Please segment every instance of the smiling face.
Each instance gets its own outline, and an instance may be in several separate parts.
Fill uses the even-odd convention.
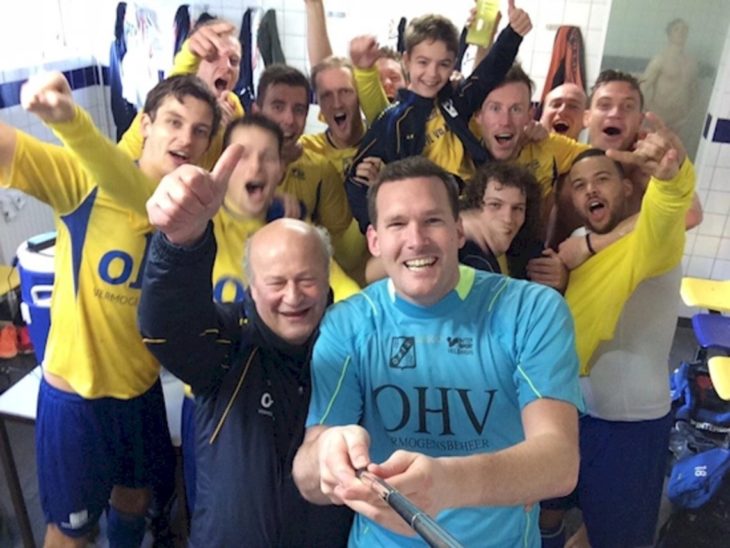
[[[168,95],[161,102],[154,115],[154,119],[148,114],[143,114],[141,120],[141,131],[144,141],[139,167],[151,178],[157,181],[184,163],[197,164],[210,144],[213,119],[213,112],[209,104],[192,96],[185,96],[182,102],[172,95]]]
[[[376,199],[377,217],[376,226],[370,225],[367,232],[369,248],[374,257],[379,257],[399,296],[410,302],[424,306],[436,303],[455,287],[459,279],[458,260],[458,250],[464,243],[464,235],[461,221],[454,218],[444,182],[436,177],[416,177],[383,183],[378,190]]]
[[[514,238],[525,222],[526,206],[526,196],[520,188],[503,185],[495,179],[490,179],[487,183],[484,194],[481,210],[478,216],[479,221],[485,230],[483,231],[490,249],[497,256],[503,255],[509,248]]]
[[[258,313],[263,322],[277,335],[291,344],[302,344],[309,338],[319,324],[326,307],[329,290],[329,261],[318,235],[314,232],[314,228],[302,222],[291,219],[280,219],[265,226],[255,233],[251,240],[248,260],[251,273],[250,282],[251,293]]]
[[[242,155],[230,178],[225,199],[225,205],[236,214],[250,218],[264,217],[274,195],[277,186],[280,182],[283,174],[278,142],[276,136],[262,127],[252,126],[238,126],[232,132],[229,140],[231,144],[239,144],[243,147]]]
[[[588,130],[589,142],[591,146],[605,150],[611,149],[626,150],[630,149],[636,140],[644,116],[641,110],[641,100],[639,91],[633,88],[628,82],[620,81],[611,81],[602,84],[594,91],[589,109],[585,112],[584,121]]]
[[[241,52],[241,46],[239,40],[232,35],[227,35],[220,38],[225,45],[219,53],[217,58],[213,60],[201,59],[196,75],[206,83],[216,96],[220,96],[223,91],[231,91],[235,86],[238,80],[240,72]]]
[[[284,134],[284,149],[290,149],[296,146],[297,141],[304,131],[309,106],[307,90],[302,87],[283,84],[272,84],[267,87],[260,107],[255,108],[268,118],[278,124]]]
[[[416,44],[409,53],[404,54],[404,63],[410,79],[408,89],[423,97],[430,98],[435,98],[441,89],[448,83],[455,64],[455,54],[447,48],[445,42],[438,40],[427,40]]]
[[[571,169],[569,176],[571,188],[571,195],[574,208],[583,219],[586,226],[594,232],[601,234],[609,232],[621,221],[627,216],[627,208],[628,200],[633,188],[631,182],[627,179],[622,177],[614,161],[605,156],[594,156],[584,158],[576,162]]]
[[[540,122],[547,130],[565,135],[576,140],[583,128],[583,119],[587,101],[585,93],[580,86],[571,83],[561,85],[550,91],[546,97],[543,111]]]
[[[506,160],[516,158],[522,145],[522,138],[525,126],[530,120],[530,92],[528,86],[520,82],[513,82],[501,86],[493,90],[486,98],[478,115],[478,121],[485,146],[489,151],[495,160]]]
[[[345,67],[324,69],[316,75],[315,85],[317,92],[317,98],[321,112],[336,144],[342,147],[349,147],[357,145],[362,136],[364,130],[360,113],[360,106],[351,71]]]

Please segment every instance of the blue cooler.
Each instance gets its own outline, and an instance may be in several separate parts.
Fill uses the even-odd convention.
[[[54,279],[55,233],[47,233],[30,239],[20,245],[17,251],[18,270],[20,275],[21,295],[21,314],[28,327],[30,337],[33,344],[38,363],[42,365],[50,324],[50,311],[52,291]]]

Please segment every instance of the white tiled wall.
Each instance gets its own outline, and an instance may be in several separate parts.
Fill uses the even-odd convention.
[[[703,223],[689,233],[685,249],[684,265],[686,274],[691,276],[724,280],[730,279],[730,144],[713,141],[718,119],[730,120],[730,31],[726,29],[726,34],[722,56],[717,72],[718,76],[711,98],[708,113],[712,120],[707,132],[707,136],[701,139],[696,159],[698,193],[705,211]],[[682,315],[691,315],[695,310],[682,306]]]

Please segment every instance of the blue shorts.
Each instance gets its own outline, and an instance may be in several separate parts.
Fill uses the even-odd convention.
[[[575,491],[566,497],[540,502],[543,509],[566,509],[577,506],[581,508],[592,548],[613,548],[652,545],[655,532],[667,462],[671,414],[659,419],[633,422],[607,421],[587,416],[580,418],[580,471],[578,485]]]
[[[111,398],[85,399],[78,395],[60,391],[42,380],[39,395],[36,428],[36,444],[39,491],[46,522],[56,524],[66,536],[80,537],[89,533],[108,504],[112,487],[117,485],[133,488],[150,487],[157,478],[165,475],[169,469],[174,469],[174,454],[167,424],[163,393],[159,380],[145,393],[129,400]]]

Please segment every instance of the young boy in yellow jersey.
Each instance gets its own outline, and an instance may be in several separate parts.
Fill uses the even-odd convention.
[[[0,124],[0,186],[18,188],[53,207],[58,231],[50,330],[43,368],[36,427],[37,462],[41,503],[47,523],[46,546],[86,546],[86,537],[108,505],[107,530],[111,546],[139,546],[145,531],[144,515],[150,499],[150,487],[174,469],[157,362],[144,346],[136,330],[136,313],[146,252],[152,231],[143,206],[159,180],[181,164],[200,161],[218,127],[220,116],[215,98],[199,79],[189,76],[174,77],[161,83],[149,93],[140,126],[146,142],[137,166],[94,128],[88,115],[73,104],[70,88],[61,74],[27,85],[22,94],[23,106],[41,117],[65,143],[65,148],[47,144],[4,124]]]
[[[222,114],[222,121],[218,132],[214,135],[209,148],[200,160],[199,165],[207,169],[211,169],[222,152],[223,132],[229,121],[244,116],[244,109],[237,95],[232,91],[239,78],[242,49],[239,41],[234,34],[235,26],[221,19],[212,19],[196,27],[175,57],[169,76],[181,74],[195,74],[205,82],[216,97]],[[134,159],[138,159],[142,153],[143,137],[140,129],[142,113],[139,113],[125,133],[118,146]]]
[[[475,164],[480,165],[488,159],[487,152],[469,130],[469,120],[480,107],[487,94],[501,81],[513,62],[522,38],[532,28],[529,16],[509,0],[509,26],[503,31],[488,55],[477,67],[470,77],[453,87],[450,81],[458,50],[458,33],[452,22],[442,16],[427,15],[411,20],[406,33],[406,52],[404,60],[410,79],[408,88],[399,91],[399,100],[379,116],[364,138],[346,181],[346,188],[352,211],[363,234],[370,223],[366,205],[366,194],[370,181],[357,176],[358,164],[366,158],[376,157],[386,163],[413,155],[424,155],[443,168],[465,180],[473,174]]]

